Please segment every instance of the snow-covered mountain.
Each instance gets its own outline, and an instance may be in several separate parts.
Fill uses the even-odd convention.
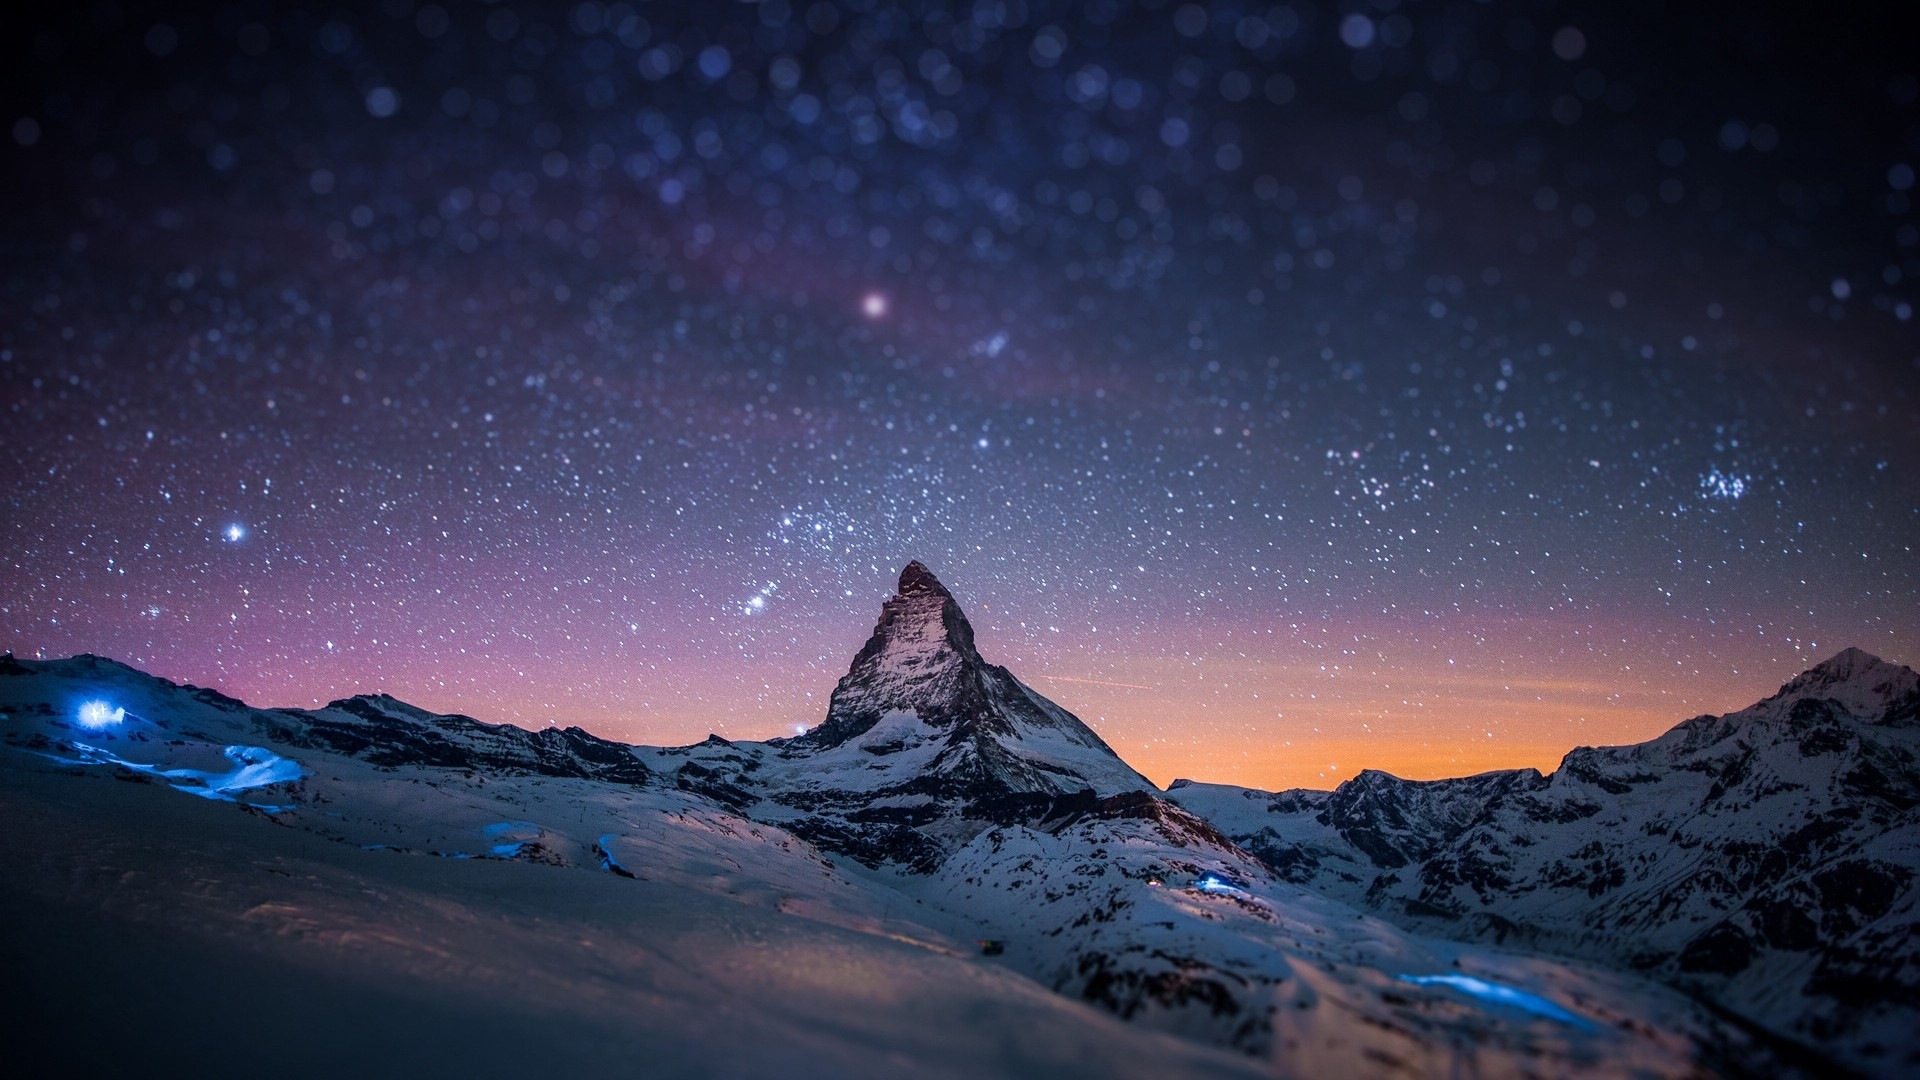
[[[644,761],[685,790],[700,793],[755,818],[779,822],[820,845],[871,867],[895,863],[925,872],[987,825],[1042,821],[1085,803],[1083,796],[1158,790],[1125,763],[1084,723],[979,656],[971,626],[951,594],[920,562],[903,569],[896,594],[884,604],[876,627],[831,695],[826,721],[799,737],[756,743],[711,739],[694,747],[640,752]]]
[[[903,569],[896,594],[885,605],[873,633],[833,692],[825,722],[786,745],[785,753],[813,761],[851,744],[880,762],[868,771],[887,776],[887,786],[906,784],[930,794],[976,798],[988,792],[1066,794],[1089,789],[1103,795],[1132,790],[1156,790],[1075,717],[1022,684],[1004,668],[986,663],[975,648],[973,630],[952,594],[917,560]]]
[[[176,967],[210,954],[239,973],[215,989],[319,977],[343,1002],[386,1001],[371,1028],[399,1017],[451,1039],[459,1018],[514,1025],[516,1054],[570,1060],[578,1031],[653,1059],[667,1075],[897,1075],[1241,1075],[1784,1075],[1825,1060],[1742,1019],[1770,1015],[1735,994],[1711,1005],[1661,985],[1610,952],[1587,953],[1617,970],[1541,955],[1576,950],[1513,913],[1490,916],[1515,839],[1467,840],[1499,807],[1539,807],[1524,844],[1578,859],[1602,810],[1554,802],[1555,782],[1524,772],[1418,786],[1373,773],[1335,792],[1270,795],[1194,785],[1159,794],[1078,720],[981,657],[955,597],[915,562],[834,693],[824,723],[798,738],[661,748],[623,746],[575,729],[534,732],[424,712],[385,696],[344,699],[317,710],[260,709],[96,658],[0,663],[0,814],[17,825],[0,884],[0,925],[44,928],[6,943],[7,954],[81,1002],[104,987],[146,1016],[174,1016],[176,996],[108,943],[132,933]],[[1841,933],[1877,895],[1820,893],[1830,859],[1778,895],[1817,898],[1815,935],[1840,934],[1859,978],[1902,978],[1885,916]],[[1873,1027],[1799,1028],[1802,1039],[1871,1069],[1897,1072],[1915,1043]],[[1728,740],[1704,727],[1679,757],[1603,751],[1580,790],[1649,789],[1648,775]],[[1852,673],[1830,673],[1801,695],[1854,716],[1877,700]],[[1687,906],[1615,926],[1663,949]],[[228,992],[223,1007],[265,1031],[281,1021],[260,995]],[[66,1032],[91,1014],[44,1004],[35,1023]],[[1912,776],[1912,763],[1866,753],[1881,777]],[[174,1023],[211,1031],[228,1013],[202,1009]],[[1894,869],[1913,866],[1910,847],[1868,856]],[[1888,690],[1913,717],[1911,672]],[[1682,974],[1684,943],[1654,976]],[[62,966],[61,949],[89,958],[85,971]],[[1833,740],[1797,722],[1819,754]],[[1911,911],[1910,874],[1891,906]],[[1889,1050],[1861,1049],[1854,1039],[1892,1039]],[[1737,978],[1691,987],[1726,994]]]
[[[1217,825],[1282,878],[1428,933],[1542,950],[1648,973],[1752,1020],[1822,1046],[1858,1067],[1899,1072],[1920,1069],[1920,935],[1920,676],[1850,648],[1787,683],[1774,696],[1736,713],[1690,719],[1647,744],[1573,750],[1550,777],[1528,769],[1422,783],[1370,771],[1330,792],[1278,793],[1176,781],[1167,797]]]

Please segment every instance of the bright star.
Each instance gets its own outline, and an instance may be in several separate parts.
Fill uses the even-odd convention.
[[[237,523],[231,523],[224,529],[224,535],[227,541],[236,543],[244,539],[248,532],[244,525]]]
[[[870,291],[863,296],[861,303],[861,309],[864,315],[870,319],[879,319],[885,317],[889,310],[889,300],[884,294],[876,291]]]

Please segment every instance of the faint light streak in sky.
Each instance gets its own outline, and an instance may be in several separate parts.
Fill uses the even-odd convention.
[[[1152,691],[1156,687],[1145,685],[1096,679],[1051,675],[1041,675],[1037,677],[1053,681],[1145,690]]]

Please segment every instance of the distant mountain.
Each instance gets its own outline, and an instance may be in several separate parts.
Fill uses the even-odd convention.
[[[1157,788],[1124,763],[1095,733],[1067,711],[1022,684],[1004,668],[985,662],[975,647],[973,629],[951,593],[918,561],[909,563],[900,574],[897,594],[884,604],[877,626],[832,694],[825,723],[786,744],[785,754],[814,758],[853,744],[879,762],[877,770],[933,793],[975,794],[982,790],[1067,794],[1088,789],[1103,795]],[[935,750],[930,758],[909,753],[920,746]]]
[[[897,593],[883,605],[877,625],[832,694],[825,722],[799,737],[752,743],[712,739],[693,747],[643,753],[648,764],[687,790],[704,794],[751,816],[777,820],[821,846],[872,866],[893,862],[928,872],[949,852],[987,826],[1037,822],[1086,811],[1099,797],[1158,789],[1124,763],[1085,723],[980,657],[971,626],[950,592],[917,560],[901,571]]]
[[[323,748],[359,757],[384,767],[428,766],[511,775],[518,774],[581,778],[636,785],[646,783],[651,775],[627,745],[604,740],[575,727],[530,731],[508,725],[489,725],[466,716],[433,714],[383,694],[336,700],[320,711],[275,710],[288,723],[283,738],[290,746]]]
[[[1642,971],[1871,1069],[1920,1070],[1920,1042],[1914,1035],[1920,987],[1920,679],[1913,671],[1850,648],[1790,681],[1771,697],[1737,713],[1689,719],[1655,740],[1635,746],[1575,749],[1550,777],[1526,770],[1420,783],[1369,770],[1331,792],[1267,792],[1177,781],[1166,796],[1217,825],[1284,879],[1383,915],[1409,928],[1459,939],[1521,946]]]

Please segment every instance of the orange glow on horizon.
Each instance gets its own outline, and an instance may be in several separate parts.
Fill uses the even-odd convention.
[[[1646,703],[1606,702],[1606,695],[1578,681],[1524,685],[1505,697],[1461,681],[1448,693],[1430,693],[1416,710],[1397,692],[1372,688],[1347,692],[1335,700],[1295,702],[1280,716],[1256,707],[1214,709],[1206,721],[1213,734],[1203,739],[1168,739],[1140,721],[1143,702],[1101,687],[1076,688],[1059,703],[1087,719],[1129,764],[1163,788],[1177,778],[1279,791],[1294,788],[1329,789],[1369,768],[1420,781],[1519,768],[1552,772],[1567,752],[1579,746],[1619,745],[1647,741],[1699,711],[1648,693]]]

